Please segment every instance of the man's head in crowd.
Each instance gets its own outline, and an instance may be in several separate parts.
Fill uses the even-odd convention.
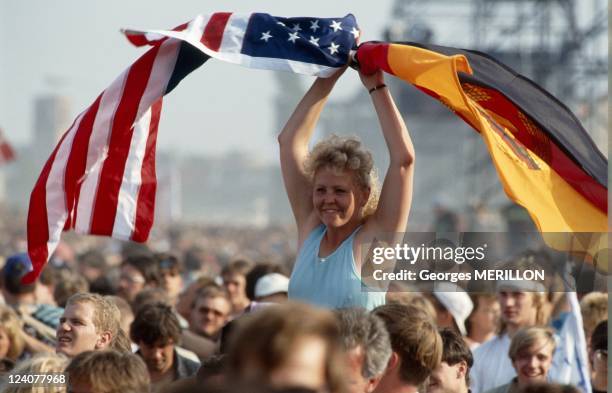
[[[2,294],[6,303],[10,305],[29,304],[36,304],[36,283],[28,284],[22,284],[21,279],[33,268],[29,257],[27,253],[20,253],[11,256],[7,259],[0,275],[2,283]]]
[[[54,288],[53,296],[57,305],[60,307],[65,307],[68,299],[73,295],[77,293],[89,292],[89,282],[82,276],[76,272],[66,271],[62,273],[60,278]]]
[[[170,371],[173,367],[174,361],[175,346],[180,341],[181,329],[178,320],[169,306],[161,303],[144,305],[137,313],[134,320],[131,325],[130,336],[133,342],[139,346],[139,354],[144,360],[151,375],[160,375]]]
[[[477,342],[482,343],[492,336],[496,332],[499,327],[500,310],[500,306],[495,293],[471,293],[470,297],[472,300],[474,307],[471,313],[465,323],[468,337]]]
[[[274,263],[266,262],[259,262],[253,266],[246,276],[246,283],[245,292],[247,297],[252,301],[256,301],[255,291],[255,287],[260,278],[267,275],[271,273],[277,273],[282,274],[286,276],[286,272],[284,270],[282,266]]]
[[[507,333],[511,336],[520,329],[526,327],[540,325],[544,325],[546,321],[545,308],[546,299],[545,296],[545,288],[543,284],[537,281],[524,281],[503,281],[497,282],[497,289],[498,299],[501,309],[501,333]],[[539,254],[532,252],[525,252],[524,254],[513,260],[502,265],[500,268],[504,270],[516,270],[520,271],[541,269],[535,259]]]
[[[156,254],[159,264],[159,271],[161,279],[161,286],[165,291],[170,300],[171,304],[175,305],[183,288],[182,270],[182,266],[178,258],[173,255],[165,253]]]
[[[259,278],[255,286],[255,290],[254,292],[255,298],[258,302],[277,303],[282,303],[287,301],[288,297],[289,278],[279,273],[271,273]]]
[[[338,310],[336,313],[339,323],[341,340],[347,356],[347,381],[351,393],[371,393],[378,384],[385,370],[391,354],[391,348],[389,335],[383,322],[376,316],[362,309],[353,308]]]
[[[254,266],[253,262],[245,259],[238,259],[231,262],[222,269],[221,274],[223,281],[223,285],[226,289],[232,306],[232,314],[237,315],[241,313],[250,303],[249,299],[246,294],[246,277],[249,272]]]
[[[78,293],[69,298],[65,309],[56,332],[56,352],[72,357],[84,351],[105,349],[110,347],[120,334],[120,313],[116,305],[106,298],[96,294],[86,293]]]
[[[139,292],[136,296],[132,302],[131,307],[134,313],[136,313],[143,307],[150,304],[158,303],[162,303],[171,306],[172,304],[170,299],[166,291],[162,288],[147,288]]]
[[[391,340],[392,354],[385,372],[375,392],[393,393],[393,392],[410,390],[416,392],[419,385],[421,385],[439,365],[442,357],[442,340],[434,322],[425,311],[417,307],[399,304],[390,304],[375,308],[372,313],[382,319],[385,324]]]
[[[552,365],[553,355],[556,345],[553,332],[550,328],[536,327],[529,327],[521,329],[513,336],[508,353],[516,372],[519,386],[523,387],[530,384],[546,382],[549,369]]]
[[[132,309],[129,304],[126,300],[118,296],[112,295],[114,296],[107,296],[107,299],[113,302],[117,307],[120,313],[120,326],[123,332],[129,334],[130,330],[130,326],[134,319],[134,313]]]
[[[444,327],[454,329],[462,335],[466,335],[467,331],[465,325],[465,321],[473,310],[473,304],[468,294],[458,286],[454,284],[445,282],[431,294],[436,313],[437,325],[442,328]]]
[[[307,388],[319,391],[339,392],[344,391],[345,377],[342,373],[344,355],[340,344],[338,323],[332,312],[297,303],[287,303],[268,307],[249,314],[236,320],[238,326],[231,332],[227,365],[229,378],[234,381],[250,382],[254,386],[269,385],[278,389],[291,388]]]
[[[221,330],[228,320],[232,310],[230,302],[226,293],[222,288],[213,285],[202,288],[198,293],[190,315],[190,327],[192,331],[207,338],[214,340],[218,340]]]
[[[126,300],[131,303],[137,294],[146,287],[155,287],[160,285],[161,281],[157,259],[152,255],[137,255],[128,257],[121,263],[120,270],[120,275],[118,291],[118,295],[122,297]]]
[[[580,308],[582,316],[584,332],[587,341],[587,345],[590,344],[590,339],[596,326],[603,321],[608,320],[608,293],[592,292],[585,295],[580,301]]]
[[[97,279],[105,274],[107,267],[107,263],[103,253],[95,249],[90,249],[81,254],[77,258],[78,262],[77,266],[80,274],[90,283],[92,283]]]
[[[204,287],[212,285],[216,285],[214,279],[210,277],[206,276],[201,276],[194,281],[186,288],[180,293],[175,309],[182,317],[188,320],[190,319],[191,312],[195,304],[196,296],[199,291]]]
[[[150,391],[150,380],[146,366],[139,356],[131,353],[122,353],[111,350],[103,351],[87,351],[73,358],[66,369],[68,376],[69,392],[74,393],[146,393]]]
[[[439,366],[431,374],[427,388],[427,393],[467,393],[469,384],[469,371],[473,364],[473,356],[462,336],[452,329],[441,329],[440,333],[443,343],[443,347],[442,360]]]

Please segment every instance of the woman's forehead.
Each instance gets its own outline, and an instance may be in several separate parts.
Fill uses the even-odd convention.
[[[329,182],[338,182],[349,183],[353,181],[355,175],[354,171],[350,170],[326,166],[319,169],[315,172],[314,179],[314,183]]]

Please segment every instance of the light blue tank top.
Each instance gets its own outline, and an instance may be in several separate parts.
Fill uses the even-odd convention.
[[[320,225],[311,232],[305,241],[299,253],[290,279],[288,295],[289,299],[309,303],[317,306],[334,309],[352,307],[360,307],[370,310],[385,303],[385,292],[378,290],[370,290],[361,282],[360,275],[355,268],[353,249],[354,238],[360,227],[359,227],[346,239],[340,245],[333,253],[324,258],[318,258],[321,241],[326,231],[325,225]]]

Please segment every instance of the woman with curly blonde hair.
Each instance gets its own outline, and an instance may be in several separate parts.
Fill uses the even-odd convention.
[[[325,103],[342,71],[328,78],[318,78],[298,105],[279,136],[281,166],[286,189],[298,229],[298,255],[289,286],[289,298],[331,308],[338,308],[356,306],[371,309],[385,302],[385,291],[369,291],[362,282],[361,270],[364,258],[361,246],[383,233],[404,232],[411,203],[414,166],[414,150],[407,129],[379,70],[371,75],[360,74],[361,81],[370,94],[390,155],[390,163],[378,199],[375,184],[375,172],[371,154],[363,148],[357,139],[333,136],[321,142],[308,153],[308,145]]]

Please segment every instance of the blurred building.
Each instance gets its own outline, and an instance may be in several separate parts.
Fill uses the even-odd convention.
[[[6,189],[6,201],[12,206],[27,211],[31,191],[45,163],[51,154],[61,136],[70,126],[70,104],[68,99],[62,95],[52,94],[44,94],[35,98],[33,116],[33,138],[29,145],[23,146],[15,146],[18,159],[6,169],[7,184]]]
[[[59,95],[49,94],[36,97],[34,103],[34,119],[33,140],[31,146],[36,157],[31,157],[45,162],[62,135],[70,125],[70,106],[67,98]]]

